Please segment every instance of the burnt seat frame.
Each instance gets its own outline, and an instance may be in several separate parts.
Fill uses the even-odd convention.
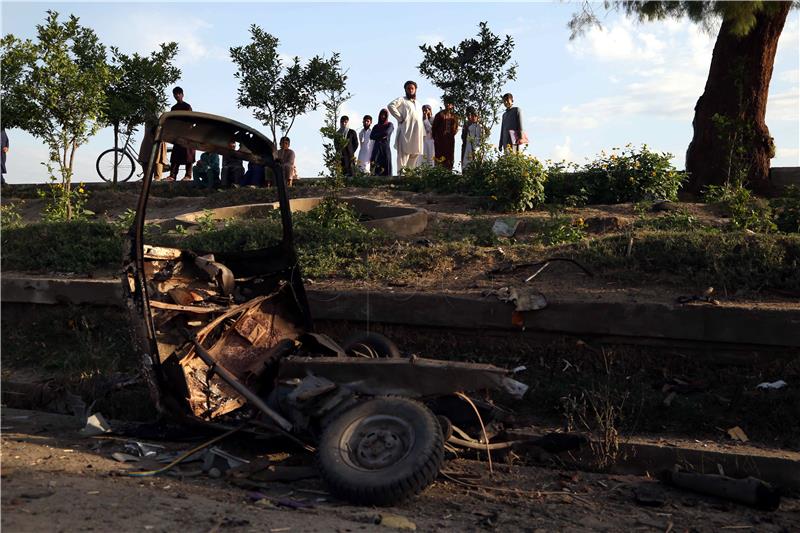
[[[260,133],[241,123],[219,116],[200,112],[177,111],[165,113],[160,117],[143,179],[134,222],[129,232],[129,247],[126,251],[125,270],[123,274],[123,284],[134,324],[133,333],[143,358],[144,371],[151,393],[160,411],[179,415],[185,411],[182,391],[171,390],[170,383],[162,367],[145,275],[144,228],[159,144],[165,142],[237,158],[267,167],[272,171],[277,192],[282,226],[282,240],[276,245],[261,249],[236,253],[215,253],[216,260],[229,267],[237,279],[243,278],[250,282],[250,287],[262,287],[266,293],[279,281],[285,284],[285,291],[293,296],[283,303],[289,305],[299,327],[307,332],[313,332],[313,324],[294,245],[292,220],[287,188],[283,177],[281,164],[274,158],[275,144]],[[236,150],[228,146],[232,139],[236,144]],[[260,283],[268,277],[271,283]]]

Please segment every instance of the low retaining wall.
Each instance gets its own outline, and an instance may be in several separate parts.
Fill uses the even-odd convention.
[[[745,309],[710,306],[677,306],[653,303],[622,303],[567,301],[550,301],[546,308],[514,315],[514,307],[495,298],[427,292],[399,293],[353,291],[307,290],[313,316],[317,319],[476,330],[501,330],[613,338],[614,342],[653,343],[662,344],[666,342],[710,343],[781,348],[800,348],[800,309],[782,310]],[[81,279],[28,277],[5,274],[2,278],[2,301],[11,303],[68,304],[123,306],[121,282],[113,279]]]

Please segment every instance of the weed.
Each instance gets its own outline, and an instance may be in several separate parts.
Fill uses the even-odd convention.
[[[749,190],[740,185],[728,185],[716,186],[712,185],[707,188],[704,197],[705,201],[716,205],[723,209],[730,218],[730,224],[733,229],[767,233],[776,231],[777,227],[772,218],[772,211],[768,202],[762,199],[754,197]]]
[[[134,223],[136,215],[136,211],[129,207],[126,211],[116,217],[112,224],[121,234],[128,231]]]
[[[783,197],[772,200],[771,204],[774,214],[774,221],[778,230],[787,233],[800,233],[800,187],[792,185],[787,188]]]
[[[19,212],[19,206],[16,204],[8,204],[0,206],[0,227],[4,230],[22,226],[22,218]]]
[[[640,219],[636,222],[636,227],[659,230],[663,230],[684,231],[694,229],[698,227],[697,219],[685,209],[679,209],[675,211],[668,212],[658,217],[652,218],[647,218],[640,215]]]
[[[203,211],[203,214],[198,217],[196,221],[198,226],[199,231],[203,232],[207,232],[212,231],[216,228],[216,221],[212,211],[208,209]]]
[[[46,202],[42,212],[42,220],[49,222],[54,222],[72,220],[85,220],[95,214],[86,208],[89,194],[82,182],[75,188],[69,188],[63,183],[58,182],[52,174],[46,189],[39,189],[36,194]]]

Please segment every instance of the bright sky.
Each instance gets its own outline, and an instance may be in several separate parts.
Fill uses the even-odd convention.
[[[693,109],[706,81],[715,36],[684,20],[637,24],[613,13],[604,17],[603,27],[571,42],[566,24],[581,2],[486,3],[439,3],[190,3],[176,4],[51,2],[47,3],[2,2],[2,33],[32,38],[47,9],[80,16],[81,23],[94,29],[103,43],[126,52],[150,53],[160,42],[175,40],[179,43],[180,84],[194,110],[228,116],[267,132],[247,109],[237,109],[235,67],[229,56],[228,48],[249,42],[248,26],[254,22],[280,39],[280,51],[288,57],[340,52],[353,96],[343,110],[359,128],[364,113],[377,118],[378,111],[401,93],[404,80],[418,80],[418,98],[438,111],[440,92],[419,75],[416,67],[423,57],[418,45],[441,41],[450,46],[477,34],[478,22],[487,20],[493,32],[512,35],[516,44],[513,57],[519,64],[518,79],[506,87],[522,110],[531,142],[529,152],[542,159],[567,160],[580,163],[601,151],[631,143],[674,154],[674,165],[683,169],[685,152],[691,138]],[[800,166],[800,9],[792,11],[781,36],[771,86],[766,119],[778,149],[772,166]],[[8,130],[11,146],[7,166],[9,183],[45,182],[42,163],[48,156],[41,142],[18,130]],[[301,177],[317,176],[322,170],[321,111],[300,117],[290,133]],[[98,181],[94,167],[97,155],[114,144],[110,130],[103,130],[76,152],[76,180]],[[495,127],[492,140],[500,135]]]

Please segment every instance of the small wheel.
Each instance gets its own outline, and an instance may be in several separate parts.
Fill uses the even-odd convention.
[[[427,407],[415,401],[400,397],[382,397],[368,400],[345,412],[326,427],[319,442],[317,457],[320,473],[333,494],[359,505],[392,505],[420,492],[436,479],[444,459],[442,434],[436,417]]]
[[[399,349],[395,343],[383,335],[372,332],[361,332],[353,335],[346,340],[343,347],[346,354],[350,356],[370,358],[397,358],[401,357]]]
[[[101,153],[96,162],[96,169],[100,177],[107,182],[113,182],[114,166],[117,165],[117,182],[123,182],[128,181],[133,175],[136,168],[136,164],[131,156],[121,149],[115,149],[111,148]]]

